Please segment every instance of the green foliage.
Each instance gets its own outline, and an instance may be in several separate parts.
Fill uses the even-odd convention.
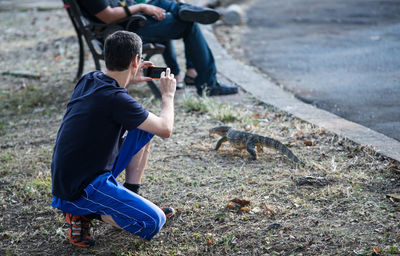
[[[199,97],[192,95],[185,94],[182,99],[183,106],[186,111],[189,112],[197,112],[201,114],[205,114],[205,113],[209,112],[210,106],[212,103],[213,105],[212,99],[211,99],[207,97]]]
[[[233,122],[241,119],[241,114],[237,111],[235,109],[231,104],[222,103],[212,98],[205,96],[199,97],[195,95],[189,95],[185,94],[182,100],[182,104],[186,112],[196,112],[200,114],[204,114],[209,113],[212,117],[225,123],[229,122]]]
[[[400,249],[396,246],[394,245],[390,247],[387,252],[389,253],[387,254],[400,254]]]

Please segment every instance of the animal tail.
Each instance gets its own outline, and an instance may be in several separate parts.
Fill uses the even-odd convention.
[[[268,137],[260,136],[263,145],[264,145],[268,147],[273,148],[279,151],[285,155],[291,160],[302,167],[305,167],[306,165],[304,162],[300,161],[296,155],[294,155],[294,153],[283,144],[279,141]]]

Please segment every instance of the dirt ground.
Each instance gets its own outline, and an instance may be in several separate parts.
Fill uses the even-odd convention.
[[[67,227],[59,211],[50,207],[51,193],[50,161],[57,131],[63,116],[66,103],[74,87],[73,79],[77,68],[77,45],[74,31],[64,10],[47,10],[49,11],[0,12],[0,51],[1,71],[22,71],[40,75],[38,79],[1,75],[0,95],[0,255],[400,255],[400,203],[390,199],[385,194],[400,193],[400,179],[399,163],[376,154],[371,147],[354,143],[257,101],[243,93],[238,96],[219,98],[197,98],[191,89],[179,92],[176,98],[176,123],[173,136],[169,139],[154,138],[148,169],[145,173],[141,194],[159,205],[169,205],[177,209],[177,213],[154,239],[148,242],[99,222],[94,222],[95,246],[88,249],[74,248],[66,239]],[[278,152],[266,149],[256,161],[249,160],[248,152],[236,150],[225,143],[218,152],[213,149],[218,138],[208,136],[208,129],[222,124],[278,139],[287,146],[302,160],[314,168],[298,168],[287,158]],[[158,113],[161,103],[154,99],[145,84],[130,88],[131,94],[153,112]],[[94,67],[88,54],[86,72]]]

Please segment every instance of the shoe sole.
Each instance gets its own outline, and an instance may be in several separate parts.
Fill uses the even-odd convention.
[[[226,90],[225,92],[213,91],[212,90],[207,92],[207,94],[206,92],[207,96],[219,96],[230,95],[237,94],[238,92],[237,88],[236,90],[232,90],[228,92]]]
[[[217,12],[213,10],[198,10],[200,11],[192,10],[182,10],[179,14],[179,16],[182,20],[190,22],[197,22],[203,24],[210,24],[214,23],[220,18],[220,14]]]

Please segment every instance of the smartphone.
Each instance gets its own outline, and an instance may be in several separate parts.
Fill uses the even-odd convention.
[[[161,74],[162,72],[166,72],[167,67],[150,67],[146,69],[144,69],[144,76],[149,77],[151,77],[153,79],[160,79]]]

